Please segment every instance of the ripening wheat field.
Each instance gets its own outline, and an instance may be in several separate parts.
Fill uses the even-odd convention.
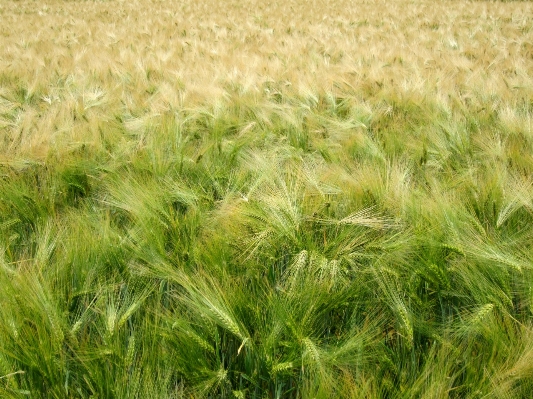
[[[0,1],[0,398],[281,398],[530,398],[533,391],[533,3],[469,1],[257,0]]]

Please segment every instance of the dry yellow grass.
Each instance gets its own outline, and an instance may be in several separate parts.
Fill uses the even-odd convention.
[[[128,130],[136,133],[157,122],[158,117],[166,112],[224,101],[229,94],[245,95],[252,101],[270,100],[282,92],[302,96],[317,96],[322,93],[341,96],[356,95],[359,100],[394,93],[395,97],[435,102],[444,108],[463,106],[475,111],[491,106],[501,114],[503,123],[531,130],[531,115],[519,111],[519,107],[533,98],[533,5],[529,3],[434,1],[313,1],[294,0],[267,2],[254,0],[238,1],[83,1],[77,2],[52,0],[44,4],[31,1],[4,2],[0,3],[0,133],[0,156],[5,159],[16,153],[38,158],[45,157],[52,146],[99,140],[99,131],[111,129],[119,115]]]

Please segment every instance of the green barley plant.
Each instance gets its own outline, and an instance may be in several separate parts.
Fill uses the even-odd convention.
[[[50,1],[43,5],[25,0],[0,3],[0,103],[0,398],[235,398],[239,399],[376,398],[530,398],[533,387],[533,57],[533,6],[529,2],[332,1],[315,2],[311,13],[306,1],[263,2],[252,0],[223,2],[137,0],[126,2]]]

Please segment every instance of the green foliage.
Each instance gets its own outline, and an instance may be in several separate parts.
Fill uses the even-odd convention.
[[[235,94],[214,105],[162,115],[160,121],[136,134],[127,115],[96,144],[65,154],[53,151],[44,162],[17,158],[0,165],[0,390],[2,397],[85,398],[205,397],[210,398],[527,397],[533,387],[532,203],[530,155],[520,152],[520,163],[513,162],[522,140],[530,140],[523,133],[493,130],[491,120],[478,119],[463,108],[440,109],[438,105],[384,96],[361,101],[349,93],[297,96],[287,90],[274,98],[249,98]],[[501,148],[482,144],[487,136]]]

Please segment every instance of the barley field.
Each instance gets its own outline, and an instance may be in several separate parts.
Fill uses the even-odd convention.
[[[533,389],[533,2],[395,0],[172,1],[0,0],[0,398],[292,398],[529,398]]]

